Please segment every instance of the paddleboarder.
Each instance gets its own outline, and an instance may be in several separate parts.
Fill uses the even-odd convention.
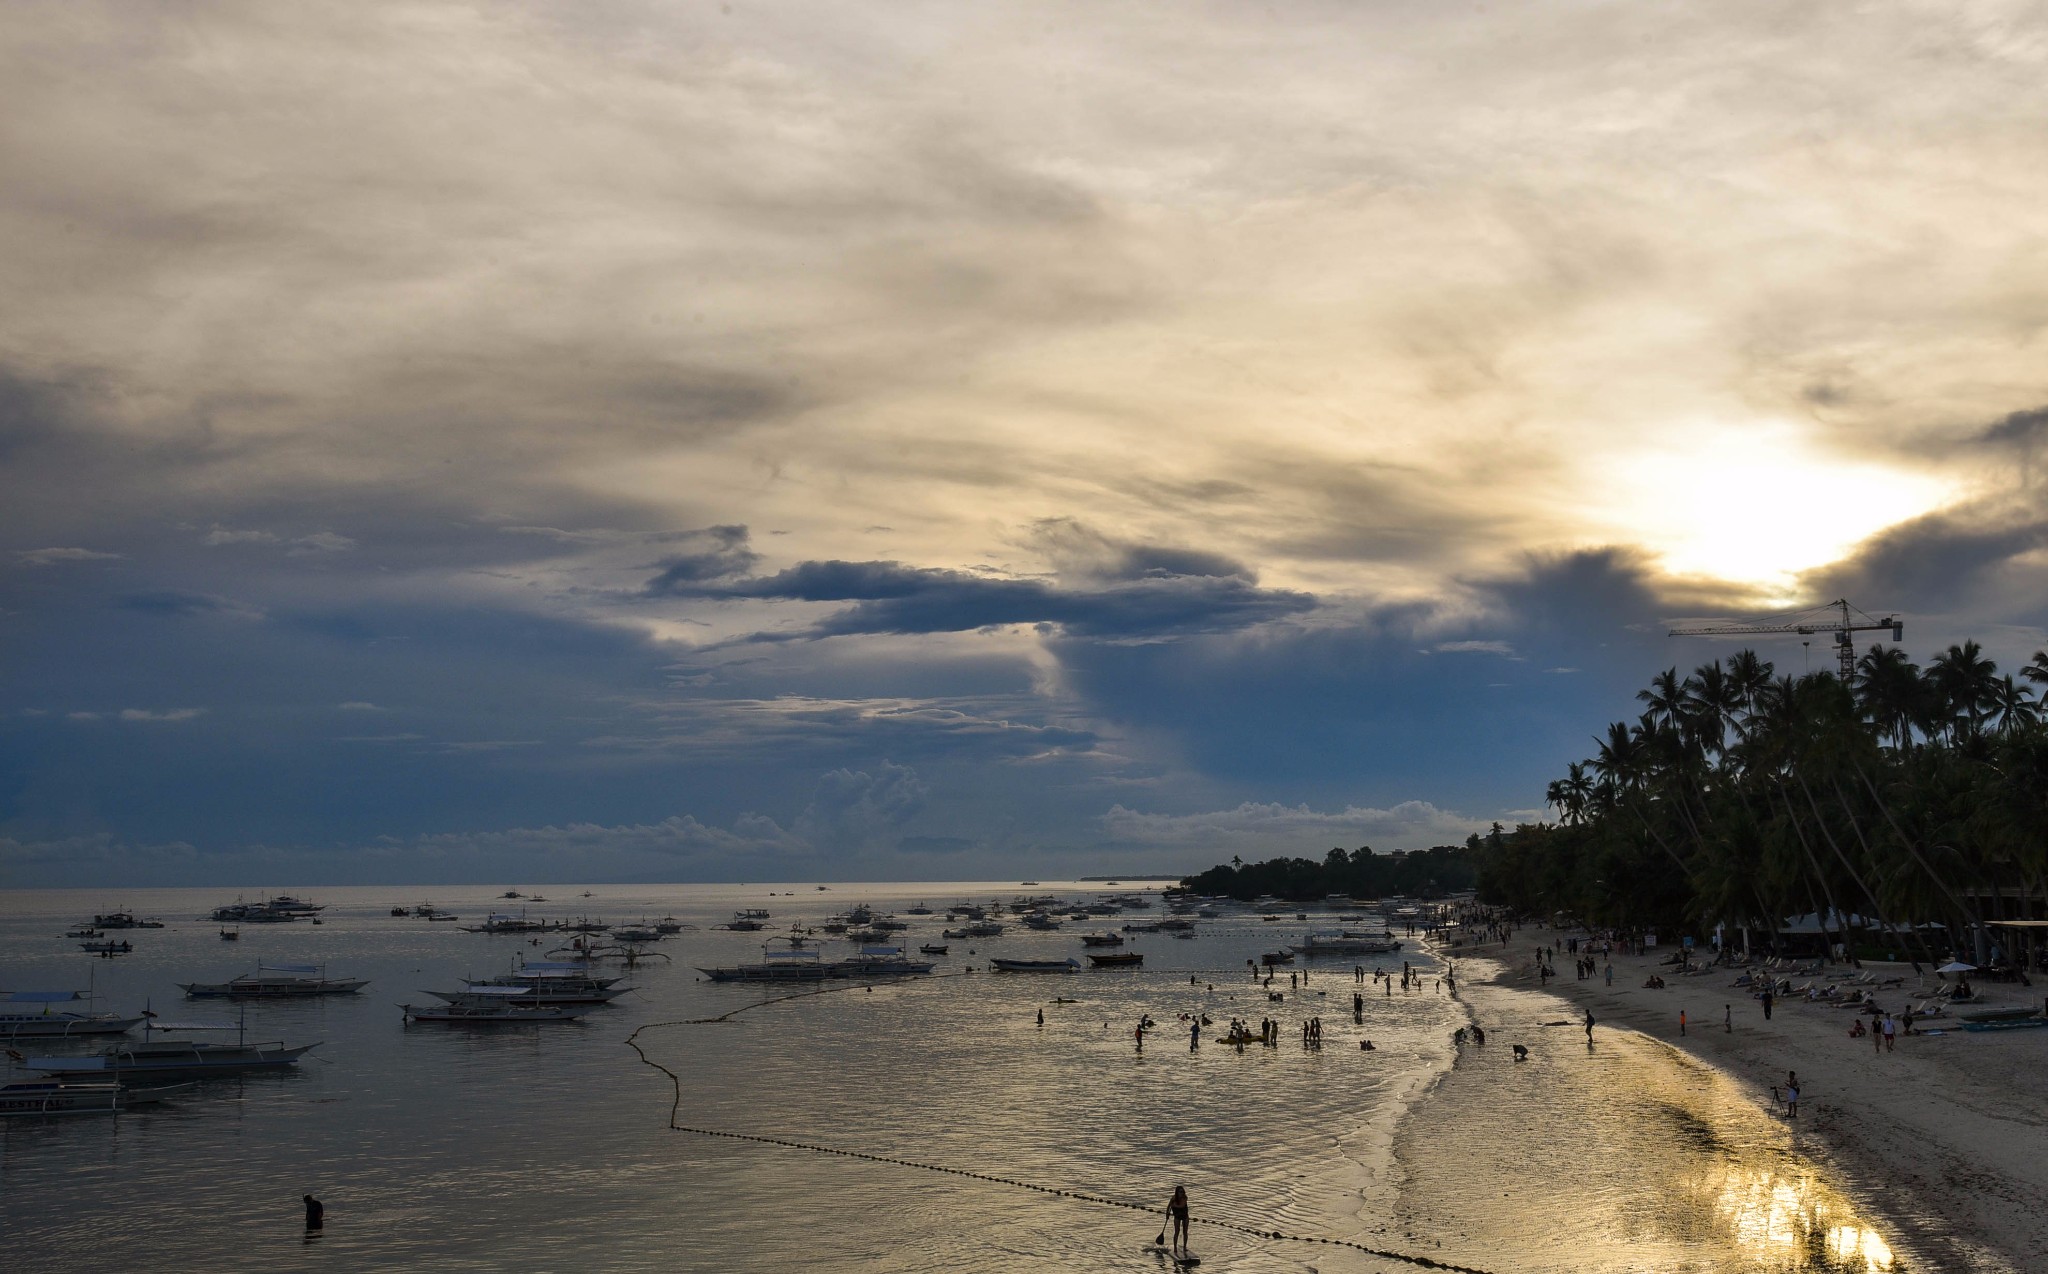
[[[1172,1230],[1172,1248],[1176,1255],[1183,1254],[1188,1240],[1190,1224],[1190,1214],[1188,1197],[1184,1186],[1177,1185],[1167,1210]]]

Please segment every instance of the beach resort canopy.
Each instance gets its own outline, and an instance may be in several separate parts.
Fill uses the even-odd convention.
[[[1940,967],[1936,971],[1943,974],[1975,971],[1977,966],[1959,961],[1953,961]]]

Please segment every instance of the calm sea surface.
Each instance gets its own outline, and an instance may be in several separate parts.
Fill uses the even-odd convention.
[[[224,980],[264,962],[326,964],[330,975],[372,979],[361,995],[248,1006],[250,1039],[321,1043],[295,1073],[212,1080],[145,1114],[0,1121],[0,1267],[23,1271],[101,1269],[114,1259],[174,1269],[784,1270],[825,1257],[841,1270],[1162,1269],[1146,1249],[1160,1218],[1072,1197],[1074,1193],[1160,1207],[1177,1182],[1190,1188],[1204,1269],[1393,1271],[1417,1267],[1358,1250],[1203,1225],[1204,1218],[1498,1270],[1871,1271],[1920,1268],[1880,1239],[1882,1229],[1719,1076],[1622,1037],[1597,1056],[1508,1070],[1505,1048],[1456,1057],[1449,1038],[1469,1008],[1435,989],[1439,966],[1423,951],[1400,952],[1428,972],[1420,992],[1368,993],[1362,1025],[1351,1020],[1352,964],[1318,960],[1306,987],[1270,1004],[1245,962],[1335,918],[1262,922],[1256,915],[1201,922],[1195,941],[1134,934],[1143,970],[993,976],[988,956],[1079,957],[1079,932],[1163,915],[1160,909],[952,945],[933,978],[762,1002],[792,989],[702,981],[694,967],[755,959],[772,931],[865,901],[911,922],[907,945],[936,940],[945,918],[900,916],[909,906],[1052,892],[1078,901],[1098,887],[1047,881],[1043,885],[625,886],[539,886],[533,916],[631,921],[673,914],[700,927],[654,947],[667,956],[631,971],[632,993],[575,1024],[493,1029],[403,1024],[398,1006],[556,947],[388,913],[429,899],[471,923],[514,904],[492,890],[365,888],[312,891],[325,923],[243,927],[235,944],[195,917],[235,897],[231,891],[16,892],[0,897],[0,989],[95,989],[102,1009],[156,1008],[166,1019],[233,1021],[228,1002],[184,1002],[174,983]],[[64,929],[115,906],[162,918],[169,928],[128,933],[137,953],[110,961],[83,956]],[[1208,1038],[1191,1054],[1181,1013],[1283,1020],[1282,1047],[1239,1052]],[[1493,1028],[1561,1012],[1550,997],[1496,993]],[[886,1162],[669,1129],[672,1102],[677,1123],[877,1156]],[[773,913],[760,934],[711,929],[743,905]],[[308,1239],[298,1197],[311,1191],[327,1203],[326,1230]],[[1311,1014],[1326,1023],[1322,1050],[1303,1049],[1298,1027]],[[1131,1027],[1147,1013],[1162,1025],[1138,1052]],[[18,1052],[86,1051],[86,1046],[21,1041]]]

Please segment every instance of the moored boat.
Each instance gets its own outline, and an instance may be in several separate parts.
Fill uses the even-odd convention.
[[[0,1000],[0,1038],[67,1037],[81,1035],[123,1034],[145,1020],[140,1016],[125,1017],[111,1013],[83,1013],[53,1008],[56,1004],[73,1002],[88,998],[74,991],[15,991]],[[40,1009],[30,1009],[29,1005],[40,1005]]]
[[[161,1102],[170,1093],[179,1091],[189,1085],[177,1085],[139,1090],[113,1081],[85,1081],[62,1079],[15,1081],[0,1086],[0,1116],[46,1116],[84,1114],[114,1114],[134,1106]]]
[[[1134,952],[1115,952],[1104,954],[1090,954],[1088,958],[1094,967],[1134,967],[1142,964],[1144,957],[1142,953]]]
[[[1081,967],[1078,961],[1071,958],[1060,960],[1026,960],[997,958],[991,960],[992,970],[1000,972],[1052,973],[1063,973],[1076,971]]]
[[[289,1046],[280,1041],[248,1044],[244,1028],[210,1024],[170,1025],[149,1023],[148,1031],[239,1030],[236,1044],[216,1044],[198,1041],[149,1039],[114,1044],[91,1055],[67,1057],[29,1058],[23,1063],[27,1069],[55,1076],[109,1077],[124,1081],[132,1077],[228,1075],[277,1070],[295,1065],[304,1054],[319,1045]]]
[[[1384,954],[1399,950],[1402,943],[1387,933],[1375,934],[1349,930],[1310,933],[1303,941],[1292,946],[1290,950],[1301,955],[1341,955]]]
[[[368,984],[368,979],[326,978],[324,966],[258,964],[256,971],[219,984],[178,984],[188,998],[299,998],[312,996],[356,993]]]

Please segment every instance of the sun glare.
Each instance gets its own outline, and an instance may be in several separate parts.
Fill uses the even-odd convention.
[[[1882,529],[1938,508],[1951,497],[1948,486],[1934,477],[1823,451],[1796,426],[1783,422],[1725,423],[1699,422],[1659,440],[1656,446],[1620,455],[1599,468],[1608,497],[1600,503],[1611,531],[1654,552],[1666,572],[1750,586],[1772,600],[1792,600],[1798,574],[1844,558],[1858,543]]]

